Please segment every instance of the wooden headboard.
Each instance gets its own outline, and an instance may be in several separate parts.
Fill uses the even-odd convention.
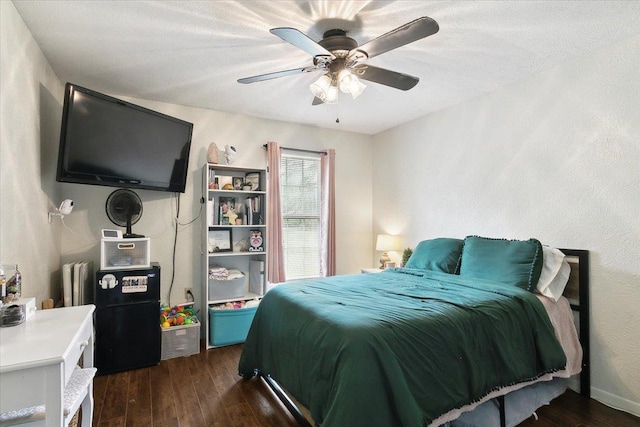
[[[585,250],[567,249],[559,249],[566,255],[566,259],[571,267],[571,271],[569,279],[563,295],[569,300],[572,310],[578,313],[579,321],[579,337],[583,351],[582,368],[580,376],[580,393],[586,397],[590,397],[590,357],[589,310],[590,306],[589,301],[589,251]]]

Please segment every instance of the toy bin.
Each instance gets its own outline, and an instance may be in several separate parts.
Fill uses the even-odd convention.
[[[161,360],[164,360],[178,357],[194,355],[200,353],[200,323],[193,323],[188,325],[174,326],[162,329]]]
[[[217,309],[209,308],[209,317],[210,323],[209,328],[210,334],[209,338],[211,346],[222,346],[242,343],[245,341],[256,311],[258,306],[238,309]]]

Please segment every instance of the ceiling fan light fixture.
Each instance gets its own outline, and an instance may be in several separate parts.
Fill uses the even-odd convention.
[[[353,99],[355,99],[360,95],[363,93],[367,86],[358,79],[356,78],[355,82],[351,83],[351,90],[350,92]]]
[[[338,78],[340,90],[344,93],[351,94],[353,99],[357,98],[363,92],[366,87],[357,77],[357,76],[347,69],[342,69],[338,74]]]
[[[331,85],[328,89],[326,93],[326,99],[323,101],[328,104],[333,104],[337,103],[338,99],[339,92],[338,91],[338,87],[335,85]]]
[[[350,93],[350,86],[354,79],[358,78],[347,69],[342,69],[338,74],[337,79],[339,83],[340,90],[344,93]]]
[[[329,74],[325,74],[317,80],[310,85],[310,90],[312,94],[316,97],[320,99],[324,102],[327,102],[328,94],[330,89],[332,85],[332,79]]]

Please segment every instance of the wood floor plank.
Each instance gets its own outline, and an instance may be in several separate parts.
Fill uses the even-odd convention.
[[[256,377],[252,379],[239,381],[247,401],[251,403],[251,409],[261,426],[270,426],[295,427],[299,425],[294,418],[262,379]]]
[[[207,365],[203,357],[204,352],[191,356],[186,360],[197,395],[205,425],[212,426],[223,426],[228,418],[225,409],[225,403],[215,386]]]
[[[229,372],[229,350],[226,346],[222,348],[210,350],[206,352],[205,358],[216,388],[222,397],[236,401],[242,401],[244,398],[240,390],[235,385],[240,378],[237,374],[237,366],[233,371]]]
[[[103,401],[103,407],[101,412],[100,419],[105,421],[125,417],[127,408],[127,397],[131,373],[136,371],[129,371],[127,372],[122,372],[110,375]]]
[[[152,425],[151,401],[151,394],[149,372],[149,368],[143,368],[131,372],[127,402],[126,421],[126,425],[147,426]]]
[[[152,420],[155,426],[160,423],[175,419],[177,424],[177,417],[175,405],[176,401],[167,363],[163,361],[158,365],[149,368],[149,376],[151,395],[151,406]]]
[[[192,426],[204,425],[204,421],[201,410],[200,405],[187,363],[185,362],[185,358],[175,358],[167,361],[170,375],[173,386],[174,398],[178,401],[175,406],[178,419],[180,425]]]
[[[519,425],[521,427],[555,427],[559,426],[574,427],[590,426],[605,427],[640,427],[640,418],[634,416],[624,412],[613,409],[593,399],[587,399],[572,390],[568,391],[552,401],[550,405],[545,406],[536,411],[539,418],[537,421],[533,418],[528,419]]]
[[[101,412],[103,407],[104,399],[109,379],[109,376],[95,376],[93,383],[94,407],[94,420],[100,418]]]
[[[117,374],[98,377],[94,380],[94,392],[95,406],[93,426],[106,427],[142,427],[146,426],[161,427],[296,427],[297,423],[264,382],[258,378],[244,380],[238,376],[237,365],[242,349],[242,344],[207,350],[193,356],[160,361],[158,366]],[[592,399],[587,399],[572,391],[569,391],[537,411],[538,420],[528,419],[518,427],[640,427],[640,418],[608,407]]]
[[[100,427],[122,427],[126,426],[126,421],[125,417],[118,417],[120,418],[116,418],[102,421],[98,424],[96,424]]]

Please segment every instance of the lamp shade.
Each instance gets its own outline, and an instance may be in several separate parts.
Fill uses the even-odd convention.
[[[397,237],[385,234],[378,234],[376,242],[376,250],[385,252],[388,251],[394,251],[397,247]]]
[[[319,97],[324,103],[327,100],[328,92],[332,85],[332,78],[328,75],[330,74],[326,74],[320,77],[320,78],[310,85],[310,90],[314,96]]]

